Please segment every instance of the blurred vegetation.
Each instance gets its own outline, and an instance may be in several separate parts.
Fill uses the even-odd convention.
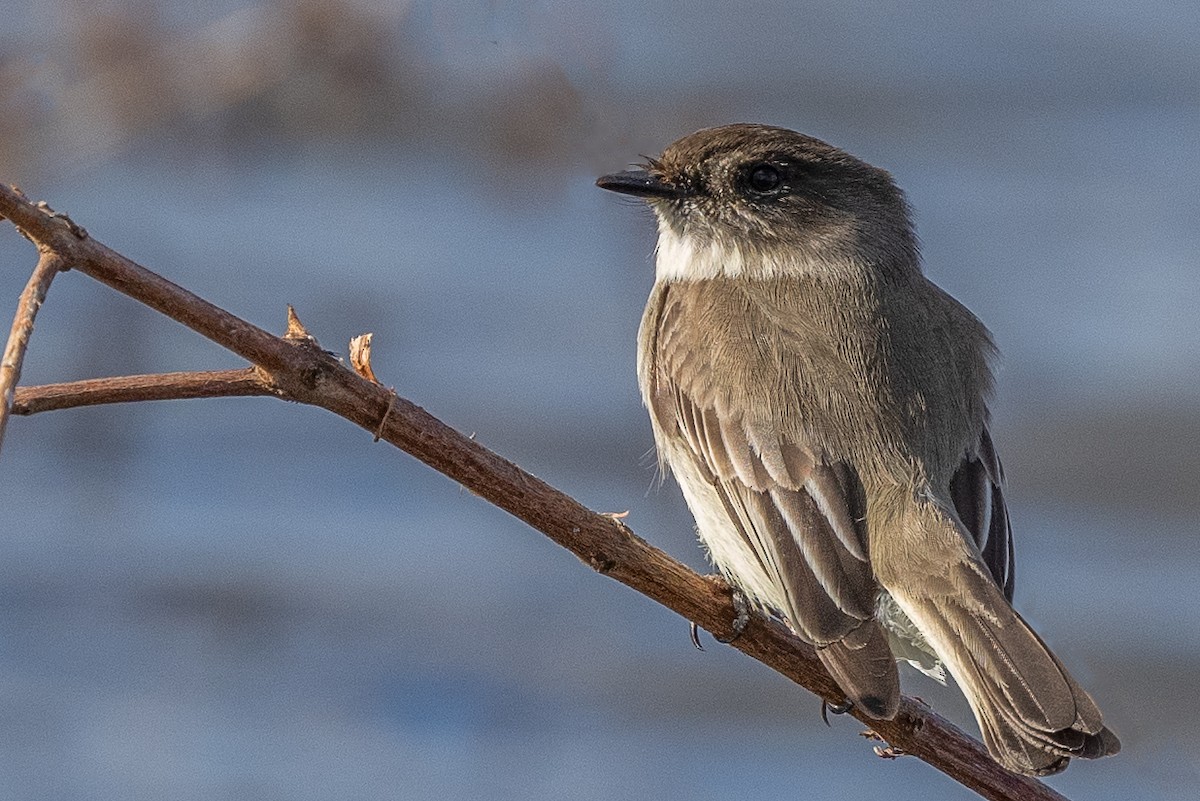
[[[487,20],[475,41],[461,42],[461,21],[439,26],[439,15],[454,12],[424,9],[419,21],[411,3],[373,4],[356,0],[276,0],[199,18],[202,12],[168,8],[152,0],[97,5],[76,0],[45,10],[57,16],[50,41],[17,38],[0,47],[0,166],[10,175],[72,168],[100,160],[147,137],[192,150],[234,153],[320,142],[395,141],[467,147],[497,159],[530,162],[558,161],[589,142],[586,108],[564,68],[549,57],[487,35]]]

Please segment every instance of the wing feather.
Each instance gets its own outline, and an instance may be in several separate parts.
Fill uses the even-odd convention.
[[[820,646],[834,642],[873,618],[877,588],[868,560],[861,486],[848,463],[829,462],[819,449],[779,422],[781,415],[750,416],[736,405],[737,395],[721,394],[712,382],[710,341],[696,336],[696,325],[684,325],[683,303],[665,297],[655,339],[658,357],[647,392],[657,425],[667,436],[681,438],[694,465],[720,497],[731,525],[785,606],[780,610],[803,637]]]
[[[994,580],[1011,603],[1015,583],[1014,552],[1010,523],[1004,497],[1004,473],[989,433],[985,425],[975,449],[967,454],[951,482],[951,497],[959,518],[971,536]]]

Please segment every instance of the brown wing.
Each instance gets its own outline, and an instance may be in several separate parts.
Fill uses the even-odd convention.
[[[866,544],[861,524],[850,510],[836,472],[808,450],[779,438],[774,432],[760,430],[700,405],[678,386],[674,387],[673,421],[676,431],[687,443],[696,465],[714,486],[746,547],[753,552],[759,565],[788,600],[783,612],[809,641],[822,645],[837,639],[873,615],[874,583],[866,556]],[[838,466],[844,475],[850,476],[845,466]]]
[[[986,426],[982,432],[977,448],[966,456],[951,482],[951,495],[959,517],[973,538],[991,574],[1010,602],[1013,597],[1015,577],[1014,552],[1010,523],[1004,499],[1004,473]]]
[[[820,648],[821,658],[847,695],[878,717],[891,717],[898,702],[898,680],[895,664],[881,627],[873,618],[878,588],[868,561],[863,489],[853,469],[845,463],[828,460],[820,450],[772,421],[771,413],[753,419],[730,398],[749,397],[753,390],[731,395],[714,383],[714,376],[730,377],[732,371],[722,371],[721,358],[754,358],[753,349],[739,349],[736,333],[711,331],[693,321],[681,326],[684,302],[665,300],[655,345],[657,356],[648,393],[656,423],[665,436],[682,439],[695,469],[715,491],[737,536],[777,592],[781,612],[799,635]]]

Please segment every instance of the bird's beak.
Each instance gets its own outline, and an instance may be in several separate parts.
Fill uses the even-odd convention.
[[[596,186],[607,190],[640,197],[668,199],[684,197],[686,193],[682,188],[666,182],[644,170],[630,170],[600,177],[596,182]]]

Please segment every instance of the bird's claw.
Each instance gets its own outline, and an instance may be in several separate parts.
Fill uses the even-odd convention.
[[[731,597],[735,612],[735,616],[731,624],[732,636],[726,638],[713,634],[714,639],[723,644],[729,644],[735,641],[745,630],[749,624],[751,616],[750,602],[745,594],[735,587],[730,587]],[[693,621],[690,625],[690,640],[697,650],[704,651],[699,634],[700,629],[698,624]]]

